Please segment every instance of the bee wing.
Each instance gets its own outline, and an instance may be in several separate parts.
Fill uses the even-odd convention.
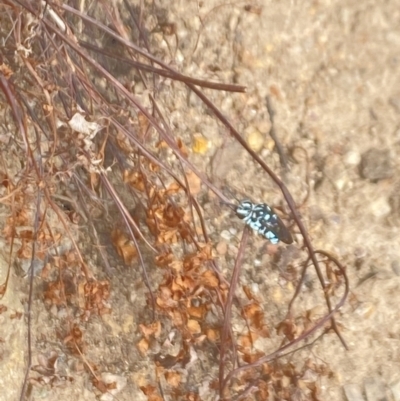
[[[270,231],[273,231],[279,239],[281,241],[287,244],[289,244],[293,243],[293,239],[289,231],[281,219],[277,215],[277,225]]]

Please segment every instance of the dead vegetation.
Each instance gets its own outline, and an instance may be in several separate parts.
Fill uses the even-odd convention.
[[[31,328],[31,306],[34,287],[42,283],[42,297],[47,308],[63,308],[68,311],[56,334],[69,354],[80,360],[98,393],[116,394],[117,384],[103,380],[103,369],[86,357],[87,322],[94,317],[114,313],[111,294],[110,277],[118,274],[110,260],[110,241],[124,266],[142,271],[142,284],[148,288],[147,304],[135,306],[146,311],[140,324],[141,339],[136,345],[141,357],[155,368],[157,381],[140,383],[141,392],[151,401],[161,400],[167,392],[172,399],[201,400],[200,392],[186,387],[182,370],[201,369],[196,354],[210,355],[209,387],[209,393],[222,399],[319,399],[318,377],[330,372],[310,359],[297,361],[295,351],[316,340],[327,331],[334,330],[343,343],[334,315],[346,300],[348,287],[345,271],[339,260],[321,250],[314,250],[293,198],[280,178],[248,145],[224,115],[213,104],[203,89],[243,91],[244,87],[208,82],[184,76],[153,53],[149,19],[160,18],[155,27],[165,35],[175,35],[174,26],[161,19],[162,12],[153,6],[137,7],[125,2],[118,8],[107,2],[92,3],[80,11],[64,2],[36,2],[6,0],[0,7],[2,38],[0,74],[3,136],[1,158],[2,203],[9,213],[1,232],[9,245],[10,264],[2,288],[4,295],[14,259],[29,278],[31,291],[27,300],[28,324]],[[185,88],[204,103],[235,140],[241,145],[280,188],[289,212],[286,218],[299,233],[297,246],[302,252],[295,254],[282,248],[271,250],[272,257],[286,257],[288,280],[297,288],[284,319],[275,325],[268,323],[261,302],[251,288],[240,285],[239,279],[250,232],[245,227],[233,264],[231,277],[226,277],[218,265],[209,231],[210,226],[198,196],[203,192],[214,198],[216,216],[221,202],[231,202],[219,187],[191,162],[191,152],[182,139],[176,136],[158,99],[170,81]],[[26,381],[21,386],[21,400],[25,397],[28,388],[37,385],[55,385],[57,355],[41,357],[38,366],[32,362],[34,332],[29,331]],[[313,268],[318,278],[326,304],[325,312],[318,314],[302,306],[299,298],[305,275]],[[168,339],[167,326],[179,332],[175,353],[153,352],[153,344]],[[258,339],[271,339],[274,348],[264,352],[253,345]],[[88,255],[89,245],[95,250],[100,265],[94,269]],[[118,78],[127,73],[134,85],[127,87]],[[73,378],[65,375],[65,380],[73,387]],[[196,141],[197,149],[205,144]]]

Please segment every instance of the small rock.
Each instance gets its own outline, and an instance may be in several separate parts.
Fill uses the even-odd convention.
[[[343,388],[347,401],[365,401],[361,390],[359,386],[355,384],[348,384],[343,387]]]
[[[394,215],[399,216],[400,216],[400,187],[399,185],[395,185],[397,186],[394,186],[393,190],[390,196],[389,197],[389,203],[392,211]]]
[[[223,230],[222,232],[221,230],[220,236],[225,240],[229,242],[232,239],[233,235],[227,230]]]
[[[54,316],[57,317],[58,311],[57,305],[53,304],[50,309],[50,313]]]
[[[232,236],[236,236],[238,232],[237,229],[236,229],[232,227],[228,229],[230,230],[229,231]]]
[[[250,286],[252,293],[256,295],[260,294],[260,288],[258,283],[253,282]]]
[[[376,378],[366,378],[364,381],[365,390],[366,396],[368,401],[389,401],[389,400],[386,396],[386,387],[382,379],[378,378],[374,377]]]
[[[390,386],[391,390],[393,395],[394,401],[400,401],[400,381],[399,381],[391,385]]]
[[[320,206],[316,205],[310,205],[308,209],[308,214],[311,221],[316,222],[320,220],[323,220],[324,216],[324,214]]]
[[[271,292],[271,297],[276,304],[281,304],[283,301],[283,295],[281,287],[277,286],[273,288]]]
[[[344,163],[348,165],[352,165],[355,166],[359,164],[361,160],[361,155],[356,151],[348,151],[344,156]]]
[[[398,94],[394,96],[390,98],[389,99],[389,104],[398,112],[400,112],[400,94]]]
[[[380,218],[387,216],[391,211],[391,207],[386,197],[382,196],[370,203],[369,207],[371,211],[371,212],[375,217]]]
[[[190,189],[191,194],[193,195],[197,195],[199,194],[201,190],[202,182],[200,178],[194,173],[191,171],[186,174],[187,179]]]
[[[31,259],[17,259],[15,264],[16,270],[16,274],[19,276],[25,277],[29,277],[30,275],[30,270],[31,266],[33,267],[33,271],[35,276],[39,276],[44,266],[44,262],[38,259],[34,259],[32,262]]]
[[[358,316],[363,320],[370,319],[375,314],[376,310],[376,306],[371,302],[365,302],[363,303],[357,307],[356,312],[357,316]]]
[[[254,127],[250,127],[248,128],[250,129],[246,130],[248,134],[247,137],[247,142],[250,148],[255,152],[259,152],[262,148],[264,144],[265,139],[263,135],[256,129]]]
[[[207,152],[209,145],[209,143],[206,138],[202,135],[198,133],[197,133],[193,135],[193,143],[192,148],[193,152],[200,154],[204,154]]]
[[[100,398],[101,401],[110,401],[115,400],[115,395],[121,392],[123,388],[127,385],[127,379],[123,376],[116,375],[108,372],[104,372],[101,376],[101,380],[107,385],[109,385],[113,384],[115,388],[110,388],[107,393],[103,394]]]
[[[362,155],[361,159],[360,168],[360,172],[362,177],[370,180],[374,182],[378,181],[383,179],[392,177],[394,173],[394,169],[389,150],[371,149]]]
[[[397,260],[391,262],[391,267],[394,273],[398,276],[400,276],[400,262]],[[399,390],[400,388],[400,382],[399,384]],[[400,401],[400,397],[399,400]]]
[[[226,254],[228,246],[226,241],[221,241],[217,244],[216,249],[217,253],[222,256]]]

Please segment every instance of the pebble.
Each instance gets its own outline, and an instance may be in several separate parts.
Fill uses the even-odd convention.
[[[348,384],[344,386],[343,387],[343,388],[347,401],[365,401],[362,392],[361,388],[357,385],[355,384]]]
[[[58,310],[57,305],[53,304],[50,309],[50,313],[55,317],[57,317],[58,313]]]
[[[394,401],[400,401],[400,381],[399,381],[391,385],[390,386],[391,390],[393,395]]]
[[[394,107],[397,112],[400,112],[400,95],[397,95],[390,98],[389,99],[389,104]]]
[[[281,304],[279,303],[283,302],[283,295],[281,287],[274,287],[271,292],[271,297],[276,304]]]
[[[389,400],[386,396],[385,384],[381,378],[373,377],[375,378],[366,378],[364,381],[364,385],[366,397],[368,401],[389,401]]]
[[[265,139],[261,132],[257,130],[257,129],[253,127],[249,127],[246,131],[247,131],[247,142],[250,148],[255,152],[259,152],[263,147]]]
[[[34,259],[33,262],[29,259],[21,259],[17,261],[18,272],[18,276],[19,275],[26,277],[30,277],[30,267],[33,266],[33,271],[35,276],[39,276],[44,266],[44,262],[38,259]]]
[[[360,317],[363,320],[369,319],[374,315],[376,311],[376,307],[374,303],[370,302],[363,302],[356,310],[356,315]]]
[[[209,145],[209,143],[205,137],[198,133],[197,133],[193,135],[193,143],[192,148],[193,152],[200,154],[204,154],[207,152]]]
[[[400,276],[400,262],[397,260],[391,262],[391,267],[394,273],[398,276]],[[400,399],[398,400],[400,401]]]
[[[391,211],[391,207],[386,197],[382,196],[370,203],[369,207],[371,211],[372,214],[377,218],[381,218],[386,216],[390,214]]]
[[[260,288],[258,284],[258,283],[253,282],[251,285],[251,289],[252,293],[256,295],[259,294],[260,294]]]
[[[105,372],[101,374],[101,380],[106,384],[113,384],[113,388],[108,389],[108,392],[102,395],[100,398],[101,401],[109,401],[115,400],[115,395],[122,391],[123,388],[127,385],[127,381],[126,377],[113,374],[108,372]]]
[[[217,253],[222,256],[226,254],[227,252],[228,247],[227,242],[222,240],[217,244],[216,249]]]
[[[238,230],[235,228],[231,227],[230,229],[229,227],[229,232],[232,236],[236,236],[238,234]]]
[[[373,377],[371,378],[366,378],[364,381],[364,388],[365,398],[363,394],[363,391],[359,385],[355,384],[347,384],[343,386],[344,393],[347,401],[390,401],[388,400],[400,401],[400,381],[394,383],[388,386],[390,388],[393,398],[388,398],[386,388],[385,382],[379,377]]]
[[[364,153],[361,158],[360,169],[361,177],[370,180],[374,182],[384,179],[392,177],[394,173],[394,169],[389,150],[382,150],[373,148]]]
[[[344,163],[351,166],[355,166],[359,164],[361,160],[361,156],[359,152],[355,151],[348,151],[344,156]]]
[[[227,230],[222,230],[220,236],[227,241],[230,241],[232,239],[233,235]]]

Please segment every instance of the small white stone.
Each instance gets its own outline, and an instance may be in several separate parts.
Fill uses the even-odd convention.
[[[233,228],[230,228],[229,231],[229,233],[233,236],[237,235],[237,229]]]
[[[391,209],[390,205],[388,201],[385,197],[381,197],[377,199],[370,203],[370,209],[372,213],[375,217],[380,218],[387,216],[391,211]]]
[[[102,381],[106,384],[110,384],[115,383],[115,388],[113,389],[108,390],[108,393],[103,394],[100,398],[101,401],[107,401],[115,399],[115,395],[122,391],[123,388],[127,385],[127,381],[126,377],[113,374],[108,372],[104,372],[101,376]]]
[[[339,191],[343,190],[344,186],[345,188],[346,183],[346,179],[342,178],[340,178],[334,181],[336,187]]]
[[[232,234],[227,230],[223,230],[220,235],[221,235],[221,237],[227,241],[230,241],[232,238]]]
[[[355,151],[348,151],[344,156],[344,163],[348,165],[352,165],[354,166],[359,164],[361,160],[361,156],[359,152]]]
[[[258,284],[253,282],[251,285],[251,290],[253,294],[259,294],[260,291],[259,286]]]
[[[396,401],[400,401],[400,381],[397,381],[396,383],[389,385],[391,389],[393,396],[395,400]]]

